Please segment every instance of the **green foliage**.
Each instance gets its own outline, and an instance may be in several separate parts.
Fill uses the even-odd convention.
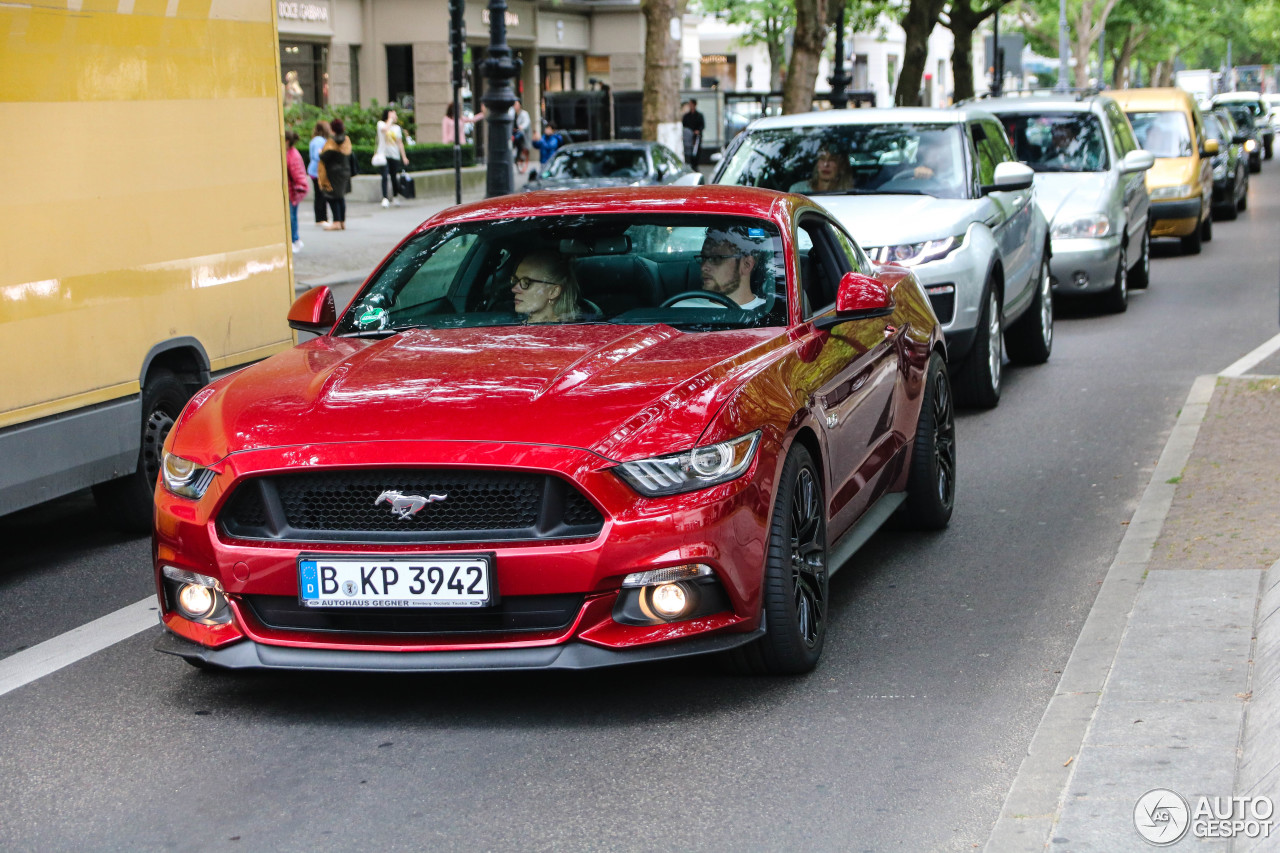
[[[316,121],[340,118],[344,123],[347,134],[351,139],[354,146],[376,145],[376,126],[384,107],[374,100],[367,108],[357,105],[341,105],[323,108],[308,104],[295,104],[284,108],[285,126],[297,132],[301,141],[306,143],[312,136]],[[416,137],[418,132],[413,111],[396,108],[397,118],[408,137]]]

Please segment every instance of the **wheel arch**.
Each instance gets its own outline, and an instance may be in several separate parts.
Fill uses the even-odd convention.
[[[176,375],[181,383],[193,392],[210,381],[210,361],[202,344],[195,337],[183,336],[170,339],[153,346],[144,358],[139,379],[141,387],[145,388],[148,380],[156,371],[166,370]]]

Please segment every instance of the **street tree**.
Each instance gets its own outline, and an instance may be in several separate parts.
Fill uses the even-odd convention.
[[[646,23],[644,90],[642,105],[642,138],[646,140],[661,141],[680,151],[678,110],[680,75],[680,22],[685,9],[685,0],[641,0],[641,9]]]
[[[904,56],[895,97],[895,106],[919,106],[921,86],[928,56],[928,40],[938,22],[946,0],[911,0],[900,22],[905,34]]]
[[[785,115],[811,110],[817,77],[819,63],[829,30],[828,0],[795,0],[795,26],[792,42],[792,53],[783,87],[783,99],[782,110]]]
[[[783,72],[786,64],[785,47],[785,37],[788,30],[795,26],[796,12],[793,0],[693,0],[692,7],[708,15],[715,15],[729,23],[743,26],[744,30],[737,38],[738,43],[745,45],[761,45],[767,50],[770,66],[770,91],[782,90]]]
[[[954,89],[954,100],[958,101],[975,96],[972,49],[974,34],[982,23],[1013,0],[952,0],[939,17],[942,24],[952,31],[954,44],[951,66]]]

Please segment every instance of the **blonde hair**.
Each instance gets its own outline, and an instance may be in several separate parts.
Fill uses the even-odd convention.
[[[523,261],[536,264],[543,269],[549,280],[559,286],[561,291],[555,300],[552,307],[557,319],[570,319],[577,316],[580,296],[580,289],[569,258],[559,252],[552,250],[538,250],[526,256]]]

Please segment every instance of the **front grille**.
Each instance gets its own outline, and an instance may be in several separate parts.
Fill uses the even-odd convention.
[[[241,597],[261,624],[279,630],[380,634],[448,635],[452,634],[552,631],[568,628],[582,607],[584,596],[571,594],[506,597],[493,607],[450,610],[435,608],[390,608],[320,609],[302,606],[293,596],[247,595]]]
[[[478,542],[593,537],[602,530],[603,518],[595,506],[570,484],[554,476],[519,472],[402,469],[308,472],[253,478],[239,485],[218,517],[222,532],[235,538],[309,542]],[[421,508],[409,515],[394,508],[407,502]]]

